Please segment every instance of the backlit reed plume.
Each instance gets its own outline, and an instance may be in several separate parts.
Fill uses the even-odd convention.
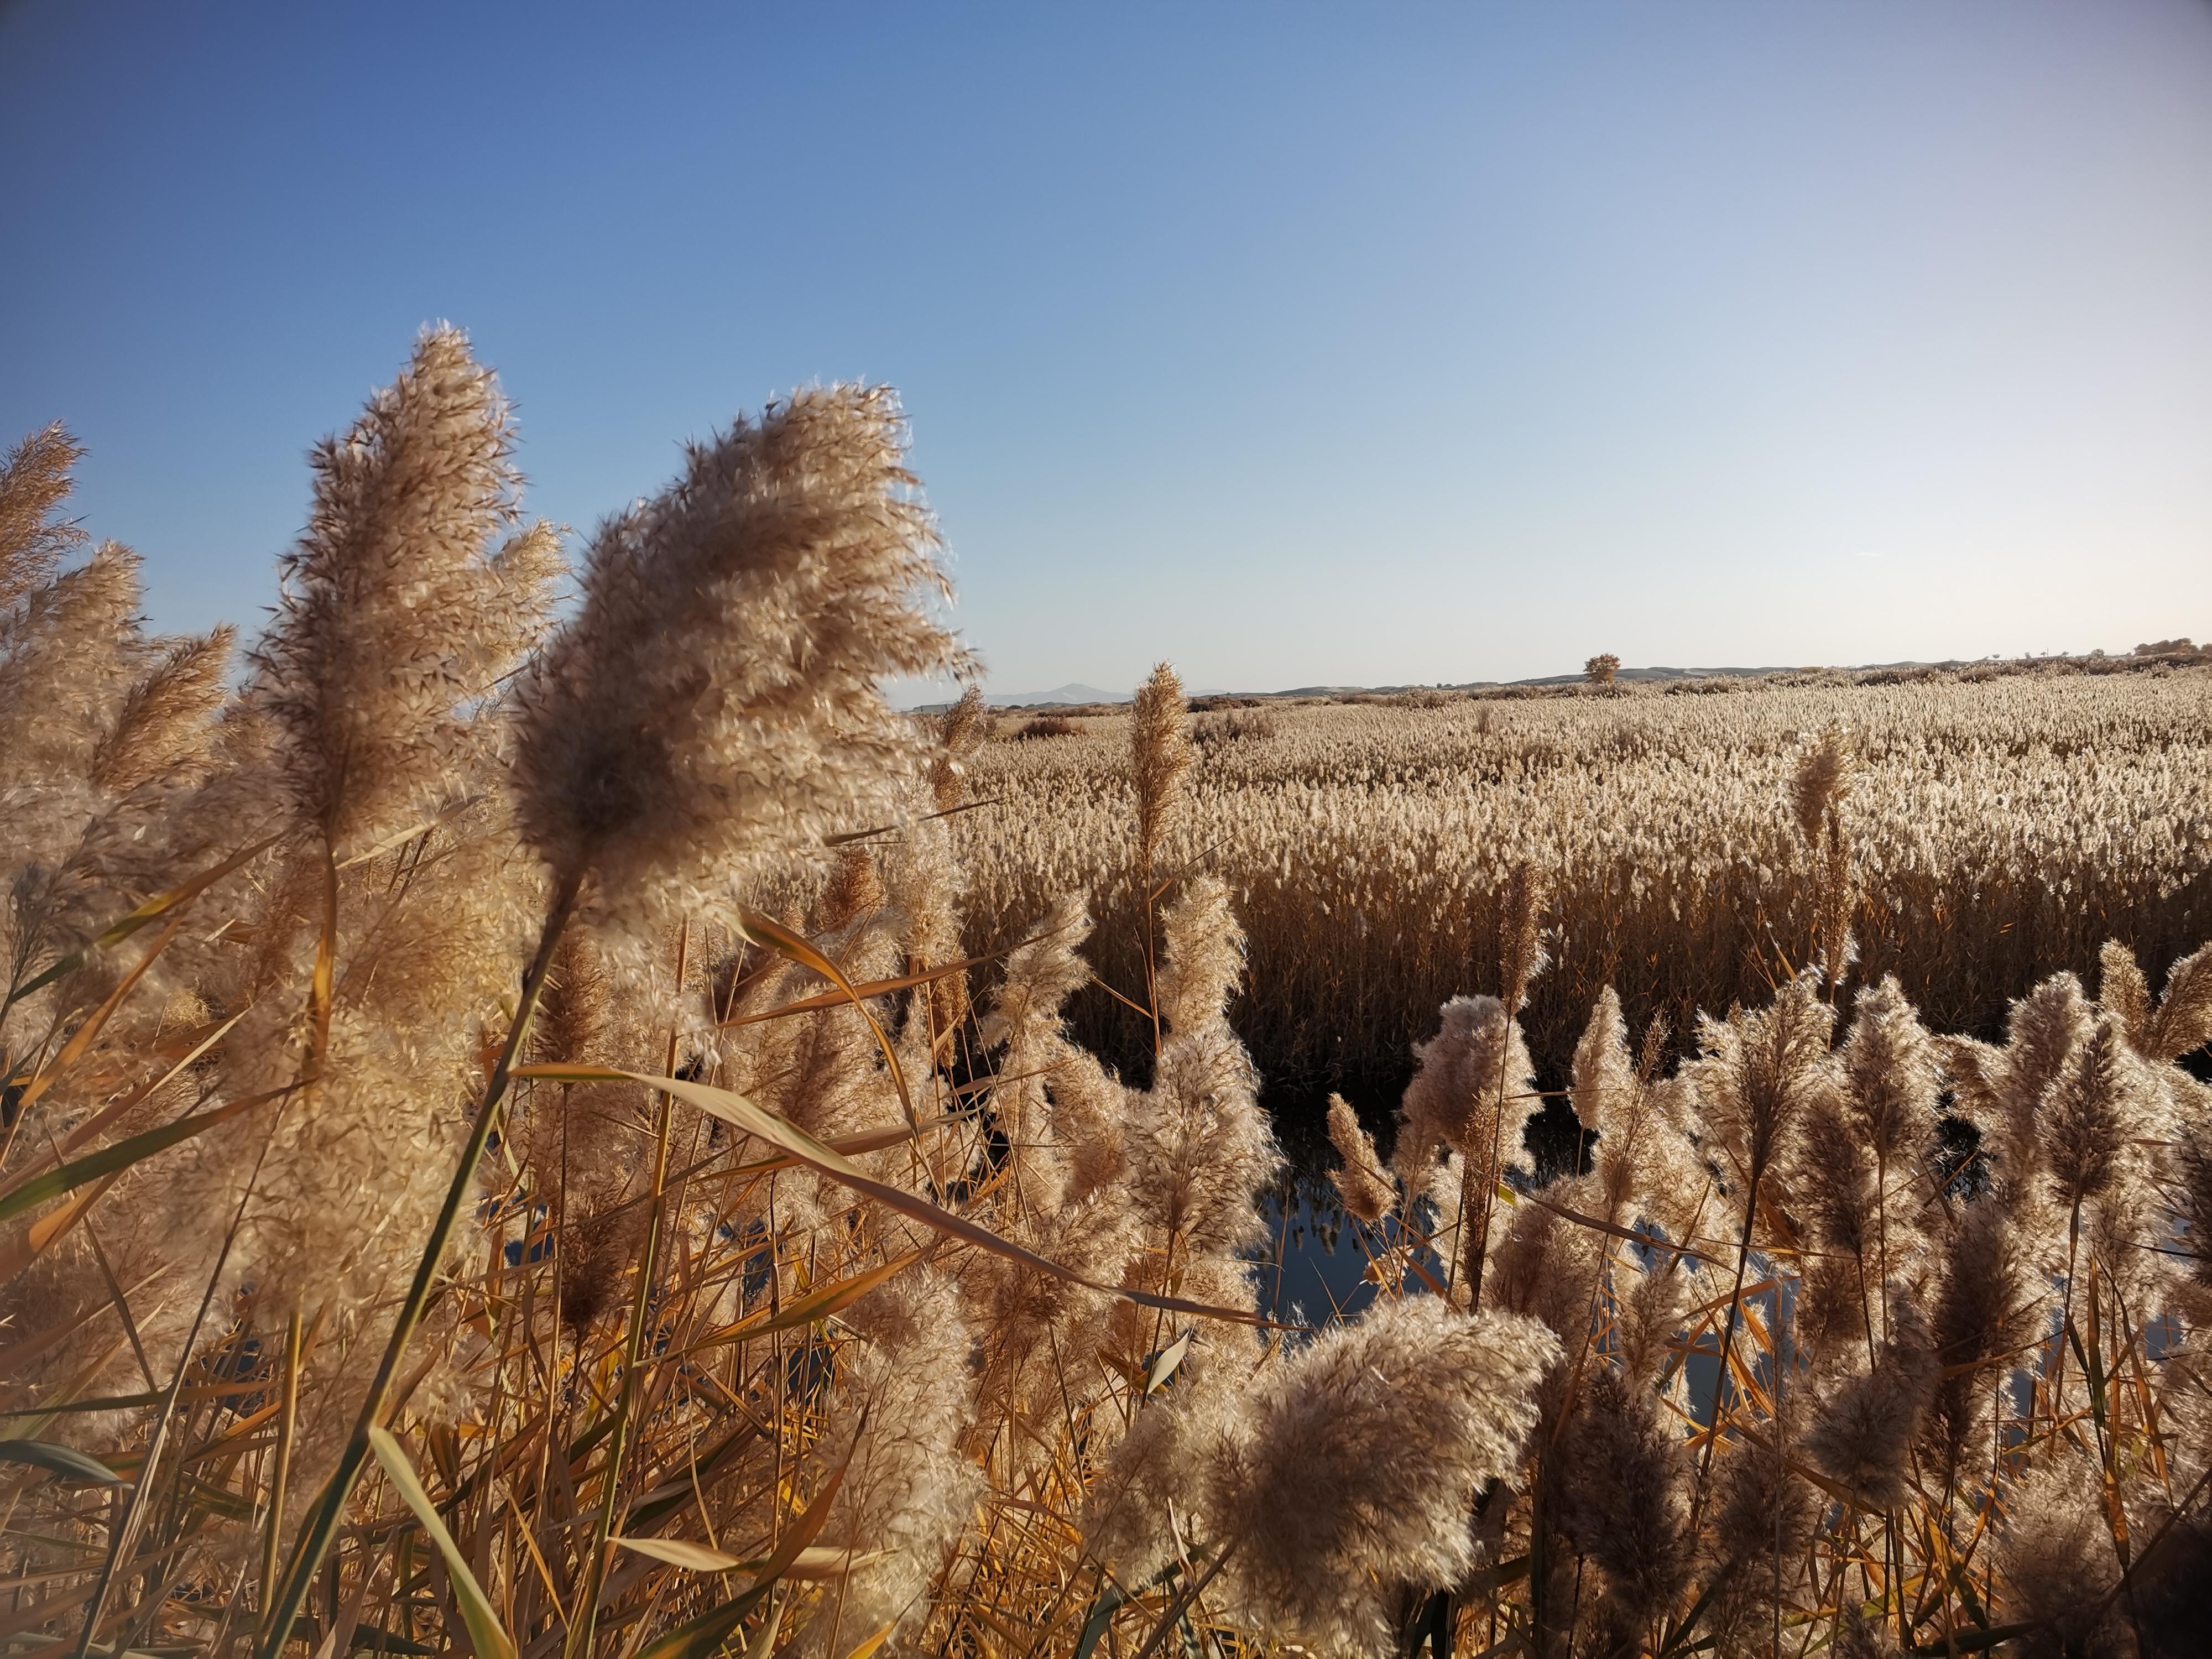
[[[1379,1158],[1374,1142],[1341,1094],[1331,1093],[1328,1104],[1327,1129],[1340,1161],[1330,1177],[1347,1212],[1370,1224],[1379,1224],[1396,1206],[1397,1186]]]
[[[475,362],[458,330],[426,330],[407,368],[343,437],[327,440],[314,451],[315,499],[306,531],[283,562],[284,603],[278,624],[254,652],[255,691],[284,734],[277,768],[301,820],[343,853],[408,822],[456,787],[471,708],[535,641],[541,627],[556,551],[543,536],[527,538],[503,558],[492,539],[517,517],[511,414],[490,371]]]
[[[259,916],[252,963],[229,994],[246,1006],[224,1063],[227,1083],[240,1096],[305,1088],[313,1105],[226,1128],[186,1147],[170,1200],[178,1237],[210,1255],[257,1165],[269,1182],[229,1260],[272,1306],[366,1308],[414,1264],[451,1170],[446,1154],[464,1130],[477,1051],[525,942],[535,896],[488,770],[498,745],[495,684],[543,633],[559,555],[543,528],[505,535],[518,514],[508,405],[457,330],[425,330],[407,366],[349,431],[313,453],[314,498],[306,531],[283,564],[283,600],[271,630],[254,652],[246,702],[267,731],[266,775],[289,813]],[[322,988],[314,964],[344,961]],[[397,829],[411,848],[376,843]]]
[[[1437,1196],[1454,1227],[1457,1241],[1451,1285],[1457,1290],[1462,1274],[1470,1306],[1480,1305],[1484,1263],[1490,1248],[1498,1182],[1510,1171],[1531,1172],[1533,1169],[1522,1127],[1542,1103],[1534,1094],[1533,1068],[1518,1024],[1506,1004],[1491,996],[1455,998],[1442,1007],[1439,1035],[1415,1049],[1417,1070],[1402,1098],[1394,1164],[1409,1206],[1425,1196]],[[1443,1165],[1437,1161],[1440,1146],[1449,1154]]]
[[[832,1547],[849,1551],[857,1565],[828,1588],[805,1632],[804,1651],[842,1659],[854,1646],[887,1627],[895,1638],[908,1635],[931,1616],[927,1594],[984,1493],[985,1474],[958,1444],[973,1413],[974,1382],[967,1360],[976,1334],[955,1285],[930,1269],[917,1268],[865,1301],[851,1319],[856,1338],[837,1378],[836,1419],[821,1452],[844,1463],[846,1473],[823,1535]]]
[[[0,616],[0,830],[6,835],[8,988],[10,992],[104,922],[102,913],[131,884],[99,879],[103,873],[84,842],[117,793],[93,773],[148,652],[136,618],[142,595],[137,556],[106,542],[86,562],[40,580]],[[110,850],[131,860],[149,825],[143,811],[113,827]]]
[[[1216,1276],[1235,1250],[1254,1241],[1261,1231],[1254,1199],[1279,1162],[1273,1133],[1256,1102],[1258,1078],[1224,1017],[1224,1004],[1242,967],[1243,939],[1218,883],[1200,878],[1164,915],[1161,987],[1174,988],[1172,1008],[1182,1022],[1162,1047],[1153,1087],[1139,1102],[1127,1138],[1132,1198],[1138,1215],[1169,1248],[1170,1279],[1178,1257],[1214,1265]]]
[[[1830,725],[1804,756],[1792,781],[1792,803],[1798,828],[1813,858],[1813,958],[1832,989],[1838,985],[1854,954],[1850,927],[1854,902],[1851,876],[1852,847],[1842,811],[1850,795],[1856,763],[1840,725]]]
[[[1512,1472],[1534,1414],[1528,1393],[1558,1351],[1552,1335],[1534,1322],[1494,1313],[1470,1320],[1432,1297],[1380,1303],[1356,1322],[1332,1329],[1262,1373],[1257,1386],[1241,1396],[1205,1391],[1146,1410],[1092,1504],[1091,1547],[1126,1577],[1146,1573],[1158,1559],[1170,1503],[1226,1565],[1222,1586],[1239,1622],[1334,1655],[1386,1651],[1401,1596],[1455,1582],[1477,1565],[1468,1516],[1482,1483]]]
[[[686,900],[719,913],[733,887],[831,832],[883,821],[912,753],[908,728],[884,703],[878,687],[886,676],[926,677],[964,668],[965,659],[916,600],[944,591],[934,526],[903,464],[902,413],[889,388],[841,385],[802,390],[688,453],[684,475],[656,497],[605,523],[593,539],[582,582],[583,606],[523,678],[515,775],[523,832],[563,885],[596,870],[604,915],[635,931]]]
[[[72,490],[71,473],[85,452],[60,422],[56,422],[24,438],[0,460],[0,608],[14,607],[26,594],[52,578],[70,550],[87,538],[81,528],[58,516],[58,509]]]
[[[1184,805],[1183,784],[1197,757],[1189,737],[1188,718],[1181,681],[1171,665],[1163,661],[1137,690],[1130,709],[1130,769],[1136,793],[1136,878],[1148,890],[1158,851]]]
[[[1588,1392],[1559,1450],[1556,1483],[1561,1496],[1559,1521],[1564,1534],[1600,1576],[1591,1589],[1594,1653],[1632,1656],[1678,1601],[1692,1565],[1682,1545],[1688,1524],[1689,1457],[1658,1394],[1632,1364],[1620,1370],[1601,1366],[1586,1384]]]

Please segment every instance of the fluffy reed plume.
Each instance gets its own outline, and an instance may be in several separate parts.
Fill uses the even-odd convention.
[[[916,1269],[860,1304],[852,1321],[855,1336],[837,1377],[838,1419],[821,1449],[847,1471],[823,1536],[860,1564],[834,1583],[805,1632],[805,1651],[842,1658],[854,1645],[887,1627],[896,1640],[927,1621],[931,1613],[927,1593],[983,1495],[984,1474],[957,1444],[972,1416],[974,1383],[967,1360],[975,1334],[953,1282],[926,1269]]]
[[[6,836],[8,983],[12,991],[47,963],[84,944],[93,933],[174,878],[173,837],[166,823],[173,796],[203,773],[230,636],[226,629],[205,640],[148,641],[140,632],[136,614],[141,598],[137,556],[112,543],[102,544],[84,564],[46,580],[0,615],[0,828]],[[75,975],[17,1016],[16,1025],[63,1018],[88,998],[96,1002],[109,988],[97,972]]]
[[[2056,1083],[2092,1033],[2094,1015],[2074,974],[2056,974],[2012,1005],[2007,1019],[2007,1042],[2001,1050],[1965,1037],[1948,1036],[1939,1043],[1946,1071],[1953,1079],[1958,1109],[1979,1127],[2008,1203],[2031,1202],[2042,1163],[2036,1114],[2045,1091]]]
[[[886,894],[874,854],[866,844],[848,844],[839,848],[817,905],[817,920],[823,931],[836,932],[866,916],[884,903]]]
[[[1857,997],[1850,1030],[1842,1048],[1843,1097],[1850,1124],[1882,1171],[1916,1154],[1935,1128],[1939,1094],[1937,1056],[1932,1042],[1893,975]]]
[[[1806,1455],[1867,1509],[1893,1510],[1910,1494],[1912,1474],[1910,1455],[1925,1409],[1940,1380],[1940,1367],[1923,1325],[1907,1305],[1893,1310],[1889,1322],[1892,1334],[1869,1365],[1826,1387],[1802,1442]]]
[[[182,1261],[212,1261],[252,1181],[266,1182],[228,1260],[272,1310],[325,1306],[347,1316],[380,1303],[414,1262],[451,1175],[446,1155],[462,1133],[482,1036],[510,983],[536,896],[486,773],[501,742],[492,684],[537,641],[546,618],[558,550],[542,529],[501,539],[517,515],[511,422],[492,374],[475,362],[458,331],[426,330],[398,380],[375,395],[351,431],[313,453],[314,496],[307,531],[283,563],[283,599],[275,626],[254,651],[246,702],[268,732],[264,781],[287,809],[286,836],[255,927],[256,962],[222,1000],[244,1007],[222,1066],[226,1086],[241,1097],[307,1089],[311,1105],[217,1131],[185,1148],[167,1206]]]
[[[1591,1156],[1598,1216],[1609,1226],[1624,1226],[1640,1217],[1680,1237],[1694,1229],[1694,1216],[1710,1182],[1692,1144],[1668,1113],[1666,1091],[1651,1084],[1664,1029],[1656,1022],[1647,1032],[1644,1063],[1632,1061],[1618,994],[1609,986],[1601,992],[1573,1058],[1570,1094],[1577,1121],[1597,1137]]]
[[[1499,940],[1500,977],[1503,1003],[1516,1016],[1526,1003],[1528,987],[1548,963],[1540,919],[1547,900],[1547,884],[1540,874],[1528,863],[1516,866],[1507,890]]]
[[[1695,1091],[1699,1116],[1735,1181],[1735,1200],[1749,1224],[1761,1177],[1790,1151],[1810,1109],[1834,1087],[1827,1044],[1834,1016],[1817,996],[1817,981],[1802,975],[1783,986],[1770,1009],[1738,1012],[1726,1021],[1706,1021],[1700,1033],[1704,1054],[1686,1073]]]
[[[1224,1027],[1177,1039],[1164,1049],[1154,1087],[1135,1101],[1127,1134],[1130,1198],[1139,1218],[1156,1239],[1173,1240],[1169,1254],[1225,1259],[1264,1235],[1254,1201],[1279,1162],[1273,1137],[1256,1103],[1257,1079],[1240,1044]]]
[[[1092,1506],[1091,1547],[1127,1579],[1156,1562],[1166,1504],[1173,1502],[1227,1563],[1223,1591],[1240,1624],[1334,1655],[1385,1651],[1401,1595],[1455,1583],[1477,1565],[1467,1515],[1483,1482],[1511,1474],[1534,1414],[1528,1394],[1558,1351],[1553,1336],[1534,1322],[1493,1314],[1470,1320],[1431,1297],[1380,1304],[1356,1323],[1331,1330],[1267,1371],[1258,1387],[1242,1398],[1208,1394],[1148,1410]]]
[[[94,787],[112,796],[126,796],[142,787],[195,771],[209,757],[213,740],[212,720],[228,698],[224,682],[236,631],[225,624],[204,635],[176,640],[129,690],[93,754],[88,770]]]
[[[1212,1026],[1225,1025],[1226,1006],[1239,987],[1244,967],[1245,938],[1231,909],[1227,887],[1218,877],[1206,875],[1194,878],[1164,913],[1162,921],[1164,960],[1158,975],[1158,1012],[1170,1034],[1193,1036]]]
[[[0,779],[7,792],[14,849],[58,853],[88,811],[90,766],[122,698],[137,672],[143,647],[135,621],[142,594],[137,556],[113,543],[104,543],[85,562],[33,589],[0,620]],[[48,778],[62,787],[42,787]]]
[[[1922,1421],[1920,1449],[1924,1468],[1936,1490],[1954,1494],[1986,1436],[1996,1406],[1990,1386],[1992,1376],[2032,1335],[2030,1315],[2035,1310],[2010,1224],[1994,1204],[1981,1204],[1970,1210],[1954,1228],[1945,1255],[1941,1285],[1931,1309],[1929,1342],[1939,1370]]]
[[[1843,820],[1843,807],[1850,793],[1855,761],[1841,728],[1832,724],[1804,757],[1792,781],[1792,802],[1799,830],[1814,857],[1813,957],[1832,988],[1839,981],[1855,954],[1850,931],[1854,904],[1851,880],[1852,846]]]
[[[1763,1425],[1765,1433],[1730,1443],[1711,1474],[1717,1499],[1702,1542],[1706,1554],[1698,1577],[1714,1589],[1708,1619],[1720,1650],[1748,1654],[1771,1651],[1771,1621],[1778,1607],[1791,1606],[1805,1590],[1809,1544],[1820,1517],[1821,1495],[1789,1468],[1790,1420],[1788,1415]]]
[[[556,1207],[547,1218],[559,1231],[556,1291],[561,1316],[572,1331],[585,1332],[615,1304],[621,1277],[634,1252],[646,1218],[641,1206],[628,1202],[648,1152],[643,1091],[629,1084],[565,1084],[536,1091],[514,1136],[532,1173],[531,1190]],[[637,1050],[651,1041],[633,1020],[617,1023],[615,988],[586,936],[578,932],[562,939],[541,995],[533,1035],[538,1057],[549,1061],[609,1066],[646,1058]]]
[[[1887,1200],[1893,1185],[1909,1175],[1922,1148],[1931,1143],[1936,1129],[1938,1079],[1934,1046],[1893,978],[1887,977],[1859,997],[1851,1030],[1837,1058],[1835,1088],[1819,1090],[1796,1151],[1795,1185],[1826,1258],[1809,1266],[1798,1317],[1808,1330],[1820,1333],[1814,1346],[1840,1354],[1863,1340],[1870,1360],[1875,1346],[1887,1340],[1888,1281],[1911,1258],[1920,1239],[1917,1206],[1895,1206]]]
[[[2112,1193],[2114,1186],[2142,1169],[2137,1141],[2154,1126],[2154,1102],[2147,1097],[2116,1019],[2101,1018],[2060,1077],[2047,1089],[2039,1116],[2042,1157],[2051,1198],[2062,1208],[2069,1210]]]
[[[1162,661],[1135,694],[1130,714],[1130,767],[1136,793],[1136,879],[1147,890],[1162,841],[1174,824],[1184,804],[1183,785],[1197,758],[1189,737],[1187,707],[1180,679],[1170,665]]]
[[[2052,1659],[2118,1659],[2135,1651],[2125,1606],[2114,1594],[2121,1570],[2109,1521],[2103,1475],[2092,1458],[2066,1450],[2056,1450],[2033,1475],[2016,1486],[1997,1552],[2020,1621],[2031,1626],[2022,1644],[2027,1653]]]
[[[959,672],[968,662],[915,599],[944,590],[934,527],[902,463],[902,416],[890,390],[843,385],[804,390],[689,452],[684,474],[659,496],[607,521],[594,537],[583,580],[583,606],[521,680],[515,778],[522,831],[562,884],[599,872],[598,909],[609,923],[640,935],[681,908],[717,915],[731,892],[832,831],[880,821],[894,805],[893,781],[910,762],[906,726],[881,700],[880,678]]]
[[[1679,1600],[1692,1565],[1681,1544],[1687,1530],[1690,1462],[1682,1437],[1664,1415],[1661,1398],[1632,1365],[1619,1372],[1601,1367],[1587,1384],[1589,1392],[1559,1449],[1556,1482],[1561,1494],[1559,1521],[1564,1534],[1601,1576],[1590,1650],[1601,1654],[1635,1654]]]
[[[2115,939],[2107,941],[2100,954],[2101,1006],[2119,1026],[2132,1048],[2146,1060],[2169,1062],[2212,1041],[2212,950],[2202,949],[2174,963],[2168,972],[2163,995],[2154,1006],[2148,984],[2132,951]]]
[[[932,758],[927,778],[935,809],[947,813],[960,806],[968,763],[989,734],[993,722],[980,685],[970,684],[945,713],[939,726],[939,751]]]
[[[544,623],[547,581],[558,566],[548,537],[532,534],[499,557],[491,539],[517,516],[511,416],[491,372],[476,362],[461,332],[444,327],[423,331],[407,368],[343,437],[327,440],[314,450],[315,499],[306,531],[283,564],[283,619],[254,653],[255,694],[283,733],[277,770],[299,818],[343,854],[417,818],[460,786],[473,707],[533,644]]]
[[[1518,1028],[1504,1003],[1492,996],[1455,998],[1442,1007],[1437,1036],[1415,1048],[1416,1072],[1406,1091],[1394,1162],[1410,1201],[1432,1190],[1438,1176],[1437,1152],[1440,1147],[1493,1171],[1533,1169],[1519,1131],[1538,1103],[1530,1097],[1533,1069]]]
[[[1611,1214],[1626,1204],[1639,1162],[1637,1133],[1643,1124],[1641,1083],[1626,1045],[1626,1028],[1617,993],[1609,986],[1601,992],[1575,1053],[1571,1073],[1571,1100],[1580,1124],[1598,1135],[1596,1164]]]
[[[59,422],[27,435],[0,460],[0,609],[12,607],[53,576],[69,551],[85,539],[84,532],[72,523],[58,518],[57,511],[72,490],[72,471],[85,452]]]
[[[2147,981],[2132,951],[2118,939],[2107,939],[2099,952],[2100,974],[2099,999],[2101,1006],[2139,1052],[2152,1024],[2154,1006]]]
[[[1369,1224],[1377,1224],[1396,1207],[1397,1187],[1379,1158],[1373,1140],[1340,1094],[1332,1093],[1328,1103],[1327,1128],[1341,1163],[1331,1174],[1331,1179],[1346,1211]]]

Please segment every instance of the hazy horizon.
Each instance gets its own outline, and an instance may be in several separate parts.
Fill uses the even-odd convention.
[[[230,11],[0,3],[0,123],[22,195],[0,278],[0,444],[58,417],[89,447],[75,510],[146,556],[155,625],[258,624],[307,501],[307,447],[348,422],[431,319],[465,326],[518,404],[529,507],[579,531],[672,475],[680,444],[796,384],[858,377],[897,385],[961,592],[955,618],[1006,694],[1080,682],[1121,690],[1169,658],[1194,688],[1459,683],[1565,673],[1601,649],[1634,666],[1869,662],[2106,648],[2212,629],[2212,8],[2191,0],[1945,5],[1006,9]]]

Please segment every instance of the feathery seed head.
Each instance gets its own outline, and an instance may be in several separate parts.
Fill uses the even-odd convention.
[[[1700,1115],[1738,1164],[1746,1180],[1770,1167],[1790,1144],[1808,1110],[1832,1085],[1828,1047],[1834,1012],[1818,999],[1815,977],[1802,975],[1784,986],[1770,1009],[1738,1012],[1726,1022],[1706,1021],[1702,1032],[1707,1052],[1685,1072],[1696,1090]]]
[[[1499,948],[1502,1000],[1516,1015],[1526,1004],[1528,988],[1549,963],[1540,921],[1549,898],[1548,885],[1540,873],[1525,860],[1515,866],[1508,888],[1500,931]]]
[[[1156,981],[1159,1011],[1170,1031],[1188,1034],[1224,1021],[1227,1005],[1243,974],[1246,938],[1231,908],[1227,884],[1210,873],[1192,878],[1162,915],[1164,959]]]
[[[520,728],[516,773],[524,833],[562,882],[596,869],[609,916],[642,927],[672,898],[715,908],[730,884],[895,803],[896,779],[914,758],[910,727],[884,703],[880,679],[961,671],[969,660],[917,605],[921,594],[945,592],[933,525],[902,465],[902,417],[889,388],[841,385],[803,390],[689,453],[684,475],[657,497],[606,523],[593,541],[583,583],[583,607],[538,659],[520,688]]]
[[[1341,1161],[1330,1177],[1347,1212],[1371,1225],[1378,1224],[1396,1207],[1397,1188],[1381,1162],[1373,1141],[1343,1096],[1332,1092],[1327,1106],[1328,1134]]]
[[[1559,1356],[1558,1340],[1539,1322],[1493,1313],[1469,1319],[1433,1296],[1377,1302],[1358,1322],[1325,1332],[1261,1380],[1242,1424],[1238,1443],[1221,1458],[1210,1519],[1241,1542],[1231,1580],[1245,1615],[1263,1628],[1303,1638],[1328,1651],[1383,1651],[1401,1587],[1421,1591],[1454,1583],[1476,1565],[1468,1513],[1485,1481],[1513,1478],[1535,1417],[1534,1386]]]
[[[1187,1241],[1192,1253],[1225,1255],[1253,1242],[1265,1232],[1254,1200],[1281,1161],[1271,1129],[1256,1101],[1257,1078],[1243,1048],[1224,1024],[1169,1040],[1161,1051],[1154,1087],[1141,1098],[1128,1132],[1131,1198],[1146,1226]]]
[[[2117,1023],[2124,1036],[2141,1053],[2150,1034],[2153,1008],[2147,981],[2132,951],[2117,939],[2107,939],[2100,951],[2099,1003]]]
[[[84,533],[71,523],[58,520],[54,514],[72,490],[71,470],[85,453],[58,421],[26,437],[0,460],[0,610],[11,605],[52,578],[70,549],[85,539]]]
[[[1906,1499],[1911,1489],[1911,1451],[1924,1412],[1941,1377],[1938,1361],[1929,1346],[1924,1324],[1908,1312],[1902,1318],[1893,1310],[1893,1338],[1882,1346],[1873,1366],[1855,1372],[1827,1392],[1802,1443],[1810,1460],[1848,1489],[1869,1510],[1888,1510]]]
[[[2153,1060],[2170,1061],[2197,1050],[2212,1040],[2212,945],[2207,945],[2175,963],[2169,971],[2158,1008],[2150,1019],[2142,1051]]]
[[[2142,1161],[2136,1142],[2151,1127],[2154,1107],[2136,1060],[2112,1016],[2099,1018],[2089,1037],[2046,1091],[2038,1115],[2041,1152],[2053,1198],[2064,1206],[2103,1196]]]
[[[969,684],[940,719],[938,733],[939,749],[929,765],[928,780],[936,810],[949,812],[960,805],[966,764],[989,733],[991,718],[980,685]]]
[[[306,531],[283,563],[283,598],[277,622],[254,653],[253,696],[270,711],[283,735],[279,767],[299,818],[341,850],[400,825],[452,789],[471,741],[467,714],[529,644],[543,618],[549,562],[544,535],[528,533],[506,560],[496,556],[491,538],[515,519],[520,477],[512,465],[513,422],[491,372],[477,363],[459,331],[426,328],[399,379],[377,393],[351,430],[314,451],[315,498]]]
[[[1525,1170],[1532,1167],[1518,1130],[1540,1103],[1533,1098],[1533,1068],[1518,1023],[1498,998],[1456,997],[1442,1006],[1438,1036],[1415,1048],[1416,1070],[1401,1103],[1397,1162],[1410,1199],[1426,1190],[1434,1176],[1432,1158],[1439,1143],[1466,1157]]]
[[[1131,769],[1138,800],[1138,877],[1147,890],[1159,847],[1184,806],[1184,782],[1197,757],[1190,738],[1188,709],[1180,679],[1170,664],[1161,662],[1135,695],[1131,711]]]
[[[1893,975],[1858,997],[1851,1028],[1839,1054],[1853,1126],[1884,1164],[1917,1146],[1932,1131],[1937,1111],[1939,1083],[1934,1044]]]
[[[1831,723],[1800,760],[1791,781],[1791,800],[1796,823],[1808,845],[1818,843],[1823,823],[1838,811],[1841,802],[1849,796],[1855,763],[1846,735],[1839,724]]]
[[[131,689],[90,759],[89,777],[94,786],[113,795],[126,795],[142,786],[181,772],[205,758],[214,741],[212,718],[228,696],[224,679],[235,630],[224,624],[205,635],[179,640]]]

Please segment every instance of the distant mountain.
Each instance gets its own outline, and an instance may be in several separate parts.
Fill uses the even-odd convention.
[[[1079,683],[1069,683],[1048,692],[987,695],[986,702],[994,707],[1045,707],[1070,706],[1093,703],[1119,703],[1132,701],[1131,692],[1111,692]]]

